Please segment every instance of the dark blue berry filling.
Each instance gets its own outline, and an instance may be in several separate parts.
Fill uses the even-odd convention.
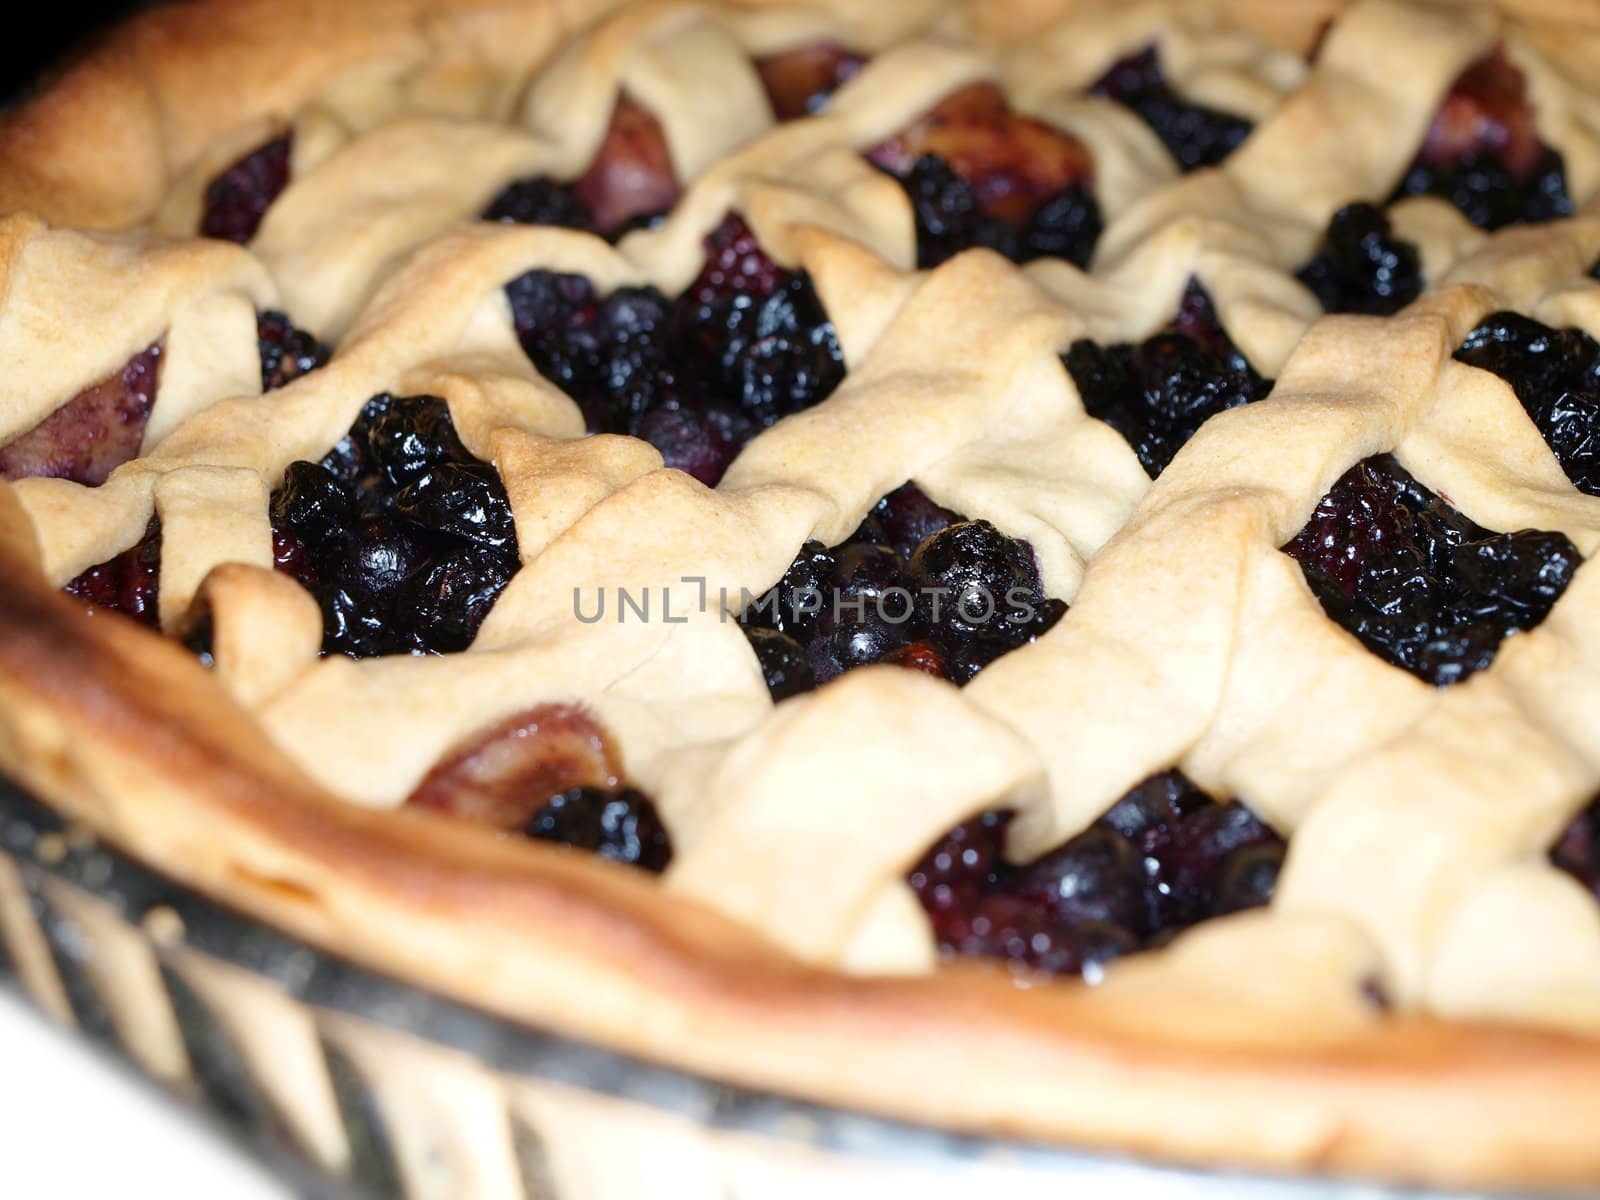
[[[942,955],[993,957],[1018,967],[1064,974],[1091,972],[1116,958],[1163,944],[1178,933],[1206,919],[1268,904],[1286,851],[1286,843],[1242,803],[1217,803],[1176,770],[1150,777],[1123,796],[1089,828],[1031,863],[1013,864],[1002,855],[1005,835],[1014,813],[995,809],[958,825],[940,837],[908,875],[908,881],[928,915]]]
[[[261,365],[262,386],[264,391],[274,390],[326,364],[332,356],[332,349],[308,332],[296,327],[285,313],[274,310],[266,310],[258,314],[258,349]]]
[[[232,163],[209,184],[204,198],[200,229],[203,236],[246,244],[254,237],[268,209],[289,183],[292,139],[286,134],[264,144]]]
[[[546,704],[512,715],[452,751],[431,769],[406,801],[406,807],[440,813],[510,834],[516,833],[589,851],[611,860],[657,872],[665,868],[672,855],[671,841],[650,798],[622,783],[620,761],[607,733],[584,709],[562,704]]]
[[[680,191],[661,126],[650,111],[624,93],[619,96],[603,140],[585,173],[572,182],[561,182],[543,175],[512,182],[493,200],[482,215],[484,220],[571,228],[595,232],[614,242],[635,229],[656,226],[675,203]]]
[[[1062,360],[1077,387],[1087,412],[1112,426],[1129,442],[1148,474],[1155,479],[1206,420],[1219,412],[1264,398],[1272,383],[1261,378],[1223,330],[1210,299],[1197,282],[1191,280],[1172,326],[1136,345],[1121,343],[1104,346],[1086,339],[1073,343]]]
[[[830,549],[815,541],[805,544],[778,585],[749,605],[740,621],[761,663],[771,696],[778,701],[826,682],[855,667],[888,662],[965,684],[990,662],[1045,633],[1068,608],[1064,602],[1044,596],[1031,547],[1006,536],[987,521],[969,521],[936,505],[910,483],[881,500],[852,538]]]
[[[1538,626],[1564,591],[1581,559],[1564,534],[1531,530],[1496,534],[1475,524],[1413,478],[1392,456],[1382,455],[1362,461],[1345,474],[1320,501],[1307,524],[1283,550],[1297,560],[1325,612],[1380,657],[1438,687],[1458,683],[1488,666],[1507,635]]]
[[[1465,70],[1440,107],[1419,154],[1400,181],[1389,202],[1410,196],[1433,195],[1455,206],[1471,223],[1490,231],[1513,223],[1546,221],[1571,216],[1574,210],[1567,188],[1561,155],[1541,143],[1522,72],[1512,65],[1501,49]]]
[[[1511,224],[1543,222],[1573,216],[1574,208],[1567,189],[1563,159],[1558,152],[1547,148],[1524,176],[1512,172],[1493,151],[1466,155],[1446,167],[1419,161],[1409,168],[1389,200],[1389,204],[1410,196],[1429,195],[1443,199],[1459,210],[1471,223],[1490,232]]]
[[[946,161],[932,154],[920,157],[907,174],[899,177],[912,203],[916,225],[919,269],[932,269],[964,250],[979,247],[990,249],[1019,264],[1042,258],[1060,258],[1086,268],[1104,225],[1097,202],[1088,188],[1075,184],[1033,211],[1021,225],[984,214],[974,187],[955,173]]]
[[[380,395],[367,404],[348,435],[319,462],[292,462],[271,502],[278,563],[318,597],[324,616],[324,651],[359,658],[391,653],[445,653],[466,649],[492,604],[518,567],[515,529],[505,490],[494,468],[473,458],[458,439],[445,402],[433,396],[395,397]]]
[[[1104,224],[1091,188],[1093,163],[1087,149],[1072,136],[1012,112],[998,87],[978,83],[952,93],[905,130],[867,151],[869,160],[898,179],[911,200],[916,224],[919,268],[933,268],[963,250],[983,246],[1019,263],[1047,257],[1061,258],[1086,267]]]
[[[1457,360],[1489,371],[1507,381],[1575,487],[1588,495],[1600,495],[1600,342],[1576,328],[1555,329],[1513,312],[1497,312],[1485,318],[1467,337],[1455,354]]]
[[[1419,254],[1415,245],[1392,236],[1389,219],[1381,208],[1360,201],[1343,207],[1332,217],[1316,254],[1296,275],[1316,296],[1326,312],[1390,315],[1417,298],[1423,287]]]
[[[1166,82],[1155,44],[1114,63],[1090,89],[1092,94],[1119,102],[1140,117],[1160,139],[1184,172],[1219,164],[1247,138],[1253,126],[1247,119],[1182,100]]]
[[[582,787],[556,793],[531,818],[524,832],[530,837],[575,847],[614,861],[659,873],[669,864],[672,854],[671,840],[651,800],[634,788],[607,789]]]
[[[580,404],[590,431],[627,434],[647,439],[662,452],[665,463],[714,486],[740,448],[757,432],[828,397],[846,373],[837,337],[806,272],[783,270],[763,253],[744,221],[732,214],[707,239],[707,263],[699,279],[674,302],[652,287],[621,288],[602,299],[585,277],[535,270],[506,285],[518,337],[536,368]]]

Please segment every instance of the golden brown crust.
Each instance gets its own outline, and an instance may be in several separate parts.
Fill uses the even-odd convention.
[[[443,819],[364,812],[315,789],[261,739],[250,719],[178,648],[114,619],[89,620],[45,583],[23,557],[25,521],[5,503],[3,569],[16,584],[0,591],[0,702],[5,760],[37,794],[166,873],[322,946],[498,1012],[740,1082],[976,1131],[1067,1139],[1201,1162],[1356,1172],[1464,1185],[1579,1186],[1600,1174],[1593,1127],[1600,1114],[1600,1043],[1553,1034],[1415,1019],[1376,1019],[1338,1030],[1297,1027],[1291,1014],[1230,1014],[1071,987],[1018,991],[1006,978],[971,969],[906,980],[855,979],[798,965],[713,913],[663,895],[648,879],[531,843],[502,841]]]
[[[0,491],[0,759],[41,797],[166,873],[320,945],[490,1009],[723,1077],[966,1129],[1066,1139],[1200,1161],[1359,1172],[1462,1185],[1580,1185],[1600,1178],[1600,1042],[1527,1030],[1347,1012],[1331,1025],[1294,1010],[1135,990],[1056,987],[1024,991],[983,970],[956,969],[917,979],[860,979],[804,966],[728,919],[626,872],[542,846],[500,840],[425,814],[373,814],[322,791],[269,743],[257,723],[178,648],[107,618],[86,618],[43,578],[31,528],[9,488]],[[144,15],[93,50],[24,109],[0,121],[0,209],[30,208],[54,221],[97,228],[131,226],[153,215],[173,178],[232,130],[293,115],[344,71],[383,62],[402,72],[426,59],[439,31],[432,20],[497,8],[492,3],[373,0],[334,5],[308,0],[201,0]],[[1306,45],[1332,4],[1223,4],[1292,46]],[[1014,38],[1065,7],[1040,0],[988,32]],[[1529,13],[1577,20],[1592,11],[1578,4],[1528,0]],[[567,4],[556,14],[568,28],[600,5]]]

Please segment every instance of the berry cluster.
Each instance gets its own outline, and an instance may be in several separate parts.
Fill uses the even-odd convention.
[[[1216,165],[1234,151],[1249,135],[1253,126],[1249,120],[1183,100],[1166,81],[1156,46],[1151,45],[1113,64],[1090,89],[1091,94],[1116,101],[1133,111],[1155,132],[1184,172]]]
[[[1365,459],[1341,477],[1319,503],[1305,527],[1283,550],[1301,564],[1307,580],[1326,612],[1377,655],[1438,687],[1458,683],[1488,666],[1507,635],[1539,625],[1566,587],[1581,559],[1564,534],[1531,530],[1496,534],[1481,528],[1418,482],[1388,455]]]
[[[731,213],[706,239],[707,261],[700,277],[674,302],[652,287],[621,288],[602,298],[586,278],[535,269],[507,286],[517,334],[535,367],[581,405],[590,431],[634,434],[656,445],[668,465],[714,485],[740,448],[759,431],[826,398],[845,376],[838,338],[806,273],[782,270],[763,252],[743,220]]]
[[[995,809],[953,827],[932,846],[907,877],[930,920],[942,953],[996,958],[1018,967],[1067,974],[1089,972],[1120,956],[1163,944],[1179,932],[1206,919],[1266,904],[1272,897],[1286,848],[1284,841],[1241,803],[1217,803],[1176,770],[1150,777],[1123,796],[1088,829],[1031,863],[1013,864],[1003,856],[1004,837],[1014,813]]]
[[[278,565],[301,581],[320,600],[324,619],[324,651],[359,658],[390,653],[444,653],[464,649],[518,565],[515,529],[505,489],[494,467],[475,459],[459,441],[444,400],[429,396],[399,397],[381,395],[368,402],[348,435],[319,462],[292,462],[271,502]]]
[[[1389,219],[1382,209],[1359,201],[1342,207],[1331,219],[1315,256],[1300,269],[1297,276],[1317,297],[1325,311],[1390,315],[1419,297],[1423,287],[1419,254],[1415,245],[1392,236]]]
[[[1191,282],[1170,328],[1135,345],[1122,343],[1103,346],[1086,338],[1073,343],[1062,360],[1078,389],[1086,411],[1116,429],[1131,445],[1148,474],[1155,479],[1206,420],[1219,412],[1264,398],[1272,384],[1261,378],[1224,332],[1209,298],[1197,282]]]
[[[1512,312],[1497,312],[1485,318],[1454,353],[1457,360],[1489,371],[1503,378],[1511,387],[1576,488],[1590,495],[1600,495],[1600,342],[1575,327],[1558,330]]]
[[[1065,602],[1044,597],[1031,549],[1023,542],[1007,537],[987,521],[968,521],[936,505],[909,483],[883,499],[850,539],[832,548],[808,541],[776,587],[748,608],[742,620],[775,700],[798,694],[858,666],[887,661],[964,684],[997,657],[1044,634],[1066,610]]]

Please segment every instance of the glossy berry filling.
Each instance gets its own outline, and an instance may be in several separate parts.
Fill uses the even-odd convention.
[[[332,349],[308,332],[296,327],[286,313],[275,310],[266,310],[257,315],[258,345],[263,391],[272,391],[326,364],[332,356]]]
[[[161,530],[159,518],[152,518],[143,536],[138,543],[107,561],[89,568],[66,585],[64,591],[97,609],[119,612],[152,629],[159,627],[157,600],[161,550]]]
[[[996,658],[1044,634],[1067,611],[1065,602],[1044,597],[1031,547],[1006,536],[987,521],[969,521],[936,505],[911,483],[882,499],[852,537],[831,549],[815,541],[806,543],[777,586],[751,602],[740,621],[762,665],[769,690],[776,701],[806,691],[855,667],[888,662],[964,684]]]
[[[1391,315],[1420,296],[1423,285],[1418,249],[1412,244],[1394,237],[1386,213],[1374,205],[1359,202],[1346,205],[1333,215],[1315,256],[1299,270],[1297,277],[1315,294],[1326,312]]]
[[[1183,100],[1166,82],[1157,47],[1153,44],[1113,64],[1090,88],[1091,93],[1120,103],[1136,114],[1152,129],[1184,172],[1220,163],[1247,138],[1253,127],[1249,120]]]
[[[754,63],[778,121],[789,121],[817,113],[838,88],[856,76],[866,64],[867,59],[833,43],[819,43],[759,58]]]
[[[565,704],[546,704],[512,715],[469,741],[435,766],[407,799],[407,807],[438,812],[500,830],[583,849],[612,860],[658,872],[671,860],[671,841],[649,797],[621,783],[619,759],[605,731],[584,710]]]
[[[1467,337],[1454,355],[1459,361],[1493,372],[1509,384],[1575,487],[1588,495],[1600,495],[1600,342],[1578,328],[1555,329],[1513,312],[1497,312],[1485,318]]]
[[[1085,267],[1102,229],[1101,213],[1092,193],[1093,162],[1087,148],[1072,136],[1011,112],[1000,90],[991,84],[974,84],[950,95],[900,133],[866,151],[868,159],[900,180],[910,197],[916,222],[919,267],[930,268],[971,247],[987,247],[1017,262],[1055,256]]]
[[[1283,550],[1301,563],[1306,579],[1325,611],[1378,656],[1438,687],[1458,683],[1488,666],[1507,635],[1539,625],[1569,583],[1581,557],[1564,534],[1531,530],[1496,534],[1477,525],[1409,475],[1392,456],[1382,455],[1362,461],[1340,478],[1318,504],[1306,526]]]
[[[535,270],[506,286],[518,337],[538,371],[579,403],[590,431],[627,434],[643,438],[659,448],[667,465],[714,485],[740,448],[759,431],[828,397],[845,374],[838,338],[806,273],[781,269],[764,253],[743,221],[732,213],[706,240],[707,261],[699,278],[675,301],[652,287],[621,288],[602,298],[585,277]]]
[[[512,182],[492,201],[482,216],[487,220],[589,230],[614,241],[635,228],[652,225],[676,203],[681,191],[660,123],[651,112],[624,93],[619,96],[603,140],[584,175],[567,184],[542,175]]]
[[[1015,864],[1003,857],[1004,837],[1014,814],[1007,810],[989,811],[949,829],[906,877],[928,916],[942,955],[996,958],[1016,967],[1062,974],[1093,974],[1111,960],[1163,944],[1179,932],[1209,918],[1264,905],[1272,898],[1286,848],[1284,841],[1241,803],[1217,803],[1176,770],[1150,777],[1123,796],[1089,828],[1031,863]]]
[[[137,456],[158,390],[164,342],[158,341],[130,359],[119,371],[79,393],[34,427],[0,449],[0,475],[9,480],[31,477],[61,478],[89,486],[101,485],[116,467]]]
[[[399,397],[381,395],[368,402],[348,435],[319,462],[292,462],[271,502],[278,564],[309,588],[322,605],[325,652],[360,658],[393,653],[449,653],[467,648],[491,605],[519,566],[514,522],[504,487],[495,468],[474,458],[459,441],[445,401],[431,396]]]
[[[1402,178],[1390,202],[1407,196],[1432,195],[1448,201],[1476,226],[1491,230],[1513,223],[1548,221],[1573,214],[1561,156],[1540,141],[1523,73],[1499,49],[1494,54],[1472,65],[1458,78],[1436,114],[1416,159]]]
[[[290,180],[292,139],[287,134],[264,144],[232,163],[209,184],[204,198],[200,229],[203,236],[245,244],[255,236],[268,209],[287,186]]]
[[[1191,280],[1171,326],[1136,345],[1124,343],[1104,345],[1085,339],[1075,342],[1062,358],[1088,413],[1114,427],[1131,445],[1148,474],[1155,479],[1207,419],[1222,411],[1264,398],[1272,383],[1261,378],[1223,330],[1210,298],[1196,281]]]
[[[531,818],[524,831],[529,837],[563,844],[594,853],[604,858],[659,873],[669,864],[672,854],[671,840],[651,800],[637,789],[623,787],[618,789],[574,788],[556,794]]]

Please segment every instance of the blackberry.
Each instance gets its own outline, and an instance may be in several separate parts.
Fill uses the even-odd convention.
[[[1430,195],[1444,200],[1459,210],[1471,223],[1490,232],[1514,223],[1535,223],[1570,217],[1575,211],[1567,186],[1563,159],[1557,151],[1546,149],[1527,178],[1517,178],[1493,152],[1470,154],[1445,167],[1418,161],[1409,168],[1388,200],[1390,204],[1409,196]]]
[[[200,230],[203,236],[245,244],[254,237],[267,210],[289,183],[292,139],[286,135],[267,142],[229,165],[209,184],[205,194]]]
[[[515,181],[502,190],[484,211],[482,219],[496,222],[559,227],[586,230],[592,229],[592,216],[587,206],[577,196],[571,186],[559,183],[547,177],[540,176]]]
[[[152,517],[140,541],[109,560],[91,567],[65,585],[65,591],[99,609],[119,612],[152,629],[159,628],[157,594],[161,555],[161,525],[158,517]]]
[[[918,158],[905,175],[898,177],[912,204],[917,235],[918,268],[933,269],[960,252],[975,247],[988,248],[1019,264],[1046,257],[1056,257],[1086,268],[1104,225],[1094,194],[1081,185],[1072,185],[1036,208],[1022,224],[1016,224],[985,214],[975,189],[938,156],[926,154]]]

